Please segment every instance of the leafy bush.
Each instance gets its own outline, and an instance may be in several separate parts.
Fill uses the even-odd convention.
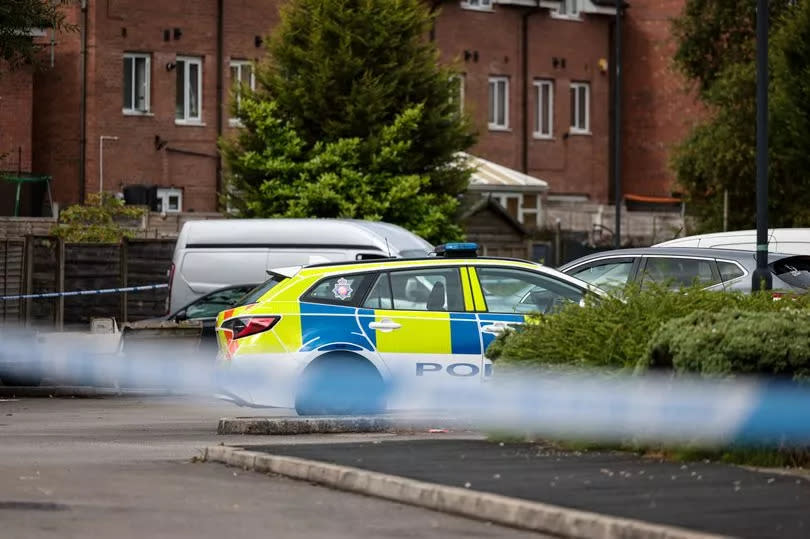
[[[127,206],[113,195],[107,193],[101,194],[95,193],[88,195],[87,205],[73,205],[60,212],[59,223],[52,228],[51,234],[62,238],[68,243],[118,243],[124,237],[134,237],[136,231],[125,226],[134,220],[138,220],[144,215],[145,211],[142,207]]]
[[[743,374],[752,373],[788,376],[797,379],[806,378],[810,369],[810,311],[785,309],[777,312],[726,311],[720,312],[698,311],[684,317],[672,320],[662,325],[649,342],[646,354],[638,363],[639,370],[650,368],[667,368],[679,373],[696,373],[706,376],[724,376],[737,373]]]
[[[501,363],[534,366],[598,367],[607,368],[634,369],[641,358],[645,357],[649,340],[666,322],[698,312],[717,313],[728,310],[754,312],[770,312],[804,308],[810,305],[810,297],[804,296],[775,302],[769,294],[722,293],[701,290],[697,287],[671,291],[659,286],[643,290],[631,287],[619,297],[615,296],[601,299],[589,299],[584,307],[572,304],[551,315],[535,315],[522,329],[500,336],[487,351],[488,357]]]

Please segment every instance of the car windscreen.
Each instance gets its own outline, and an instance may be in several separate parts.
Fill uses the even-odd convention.
[[[792,287],[806,290],[810,289],[810,256],[796,256],[781,259],[771,264],[772,271],[777,277]]]
[[[236,307],[246,305],[258,302],[258,300],[284,279],[280,276],[275,275],[250,291],[237,302]]]

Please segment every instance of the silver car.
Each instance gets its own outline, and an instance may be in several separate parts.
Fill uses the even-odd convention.
[[[674,289],[699,283],[712,290],[735,290],[750,292],[752,288],[752,275],[756,267],[755,252],[739,250],[704,248],[654,247],[611,250],[581,257],[560,267],[560,271],[606,290],[622,287],[630,283],[644,284],[653,282],[665,284]],[[805,293],[810,287],[810,256],[769,253],[769,269],[772,275],[774,291]]]

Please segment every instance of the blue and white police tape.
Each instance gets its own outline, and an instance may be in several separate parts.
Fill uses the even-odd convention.
[[[168,284],[153,284],[149,285],[91,290],[83,290],[59,292],[54,292],[33,294],[17,295],[0,296],[0,301],[5,301],[27,299],[37,299],[76,296],[85,296],[105,294],[120,293],[138,292],[168,288]]]

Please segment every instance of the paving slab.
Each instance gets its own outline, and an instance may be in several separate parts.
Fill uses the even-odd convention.
[[[248,450],[308,459],[400,476],[416,480],[469,489],[614,516],[736,537],[802,539],[810,536],[810,480],[792,476],[759,472],[720,463],[699,462],[686,464],[647,459],[620,452],[565,452],[540,444],[505,444],[476,440],[423,440],[411,441],[380,440],[368,443],[285,445],[243,445]]]

